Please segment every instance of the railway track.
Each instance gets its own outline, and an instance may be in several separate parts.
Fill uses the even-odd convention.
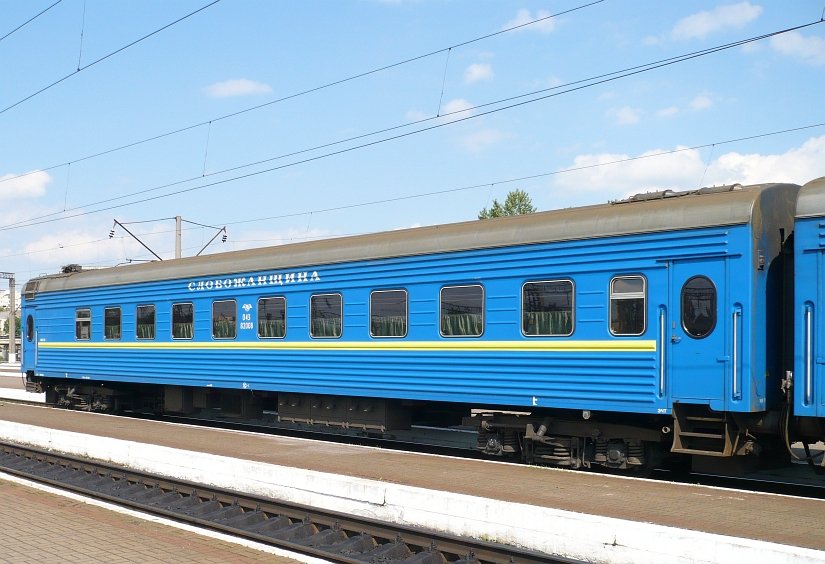
[[[420,564],[549,563],[573,561],[515,547],[479,540],[459,538],[451,535],[293,504],[248,496],[241,493],[153,475],[105,464],[0,442],[0,470],[26,479],[133,509],[334,562],[352,563],[379,562],[383,563],[402,562]]]

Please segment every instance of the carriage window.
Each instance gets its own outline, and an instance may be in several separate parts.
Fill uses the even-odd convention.
[[[310,305],[310,335],[314,338],[337,338],[341,336],[342,332],[342,298],[340,294],[319,294],[311,296]]]
[[[155,305],[144,305],[137,307],[136,322],[136,335],[137,339],[155,339]]]
[[[484,323],[484,291],[481,285],[473,285],[469,286],[461,286],[445,287],[441,289],[440,302],[440,332],[442,336],[479,336],[483,333]]]
[[[212,307],[212,334],[214,339],[235,339],[237,329],[236,322],[236,302],[233,300],[225,300],[223,301],[214,301]]]
[[[610,332],[614,335],[640,335],[644,333],[646,326],[646,279],[641,276],[623,276],[612,278],[610,285]]]
[[[522,331],[525,336],[567,336],[573,333],[573,304],[574,294],[572,281],[566,280],[555,280],[553,281],[531,282],[525,283],[522,289]]]
[[[111,340],[121,340],[121,308],[104,308],[104,339]]]
[[[91,335],[91,313],[90,309],[78,309],[76,312],[76,339],[81,340],[89,340]]]
[[[34,333],[34,323],[32,315],[28,315],[26,322],[26,338],[28,342],[32,342]]]
[[[285,298],[281,297],[275,297],[271,298],[262,298],[258,300],[258,336],[262,338],[284,338],[286,330],[286,307]]]
[[[192,303],[172,304],[172,335],[173,339],[192,339],[194,332],[194,316]]]
[[[710,334],[715,327],[717,315],[717,293],[713,282],[705,276],[694,276],[687,281],[682,288],[681,295],[681,313],[682,325],[686,333],[695,338],[703,338]]]
[[[390,290],[388,291],[373,291],[370,296],[370,336],[375,337],[404,337],[407,333],[407,292],[403,290]]]

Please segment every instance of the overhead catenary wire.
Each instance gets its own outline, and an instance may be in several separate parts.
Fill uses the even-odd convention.
[[[77,71],[80,71],[82,59],[83,45],[83,40],[85,28],[86,10],[86,0],[84,0],[82,13],[81,24],[80,38],[79,43],[79,53],[78,58]]]
[[[8,32],[0,38],[0,42],[4,40],[41,16],[62,2],[62,0],[58,0],[40,12],[33,16],[28,20],[19,25],[15,28]]]
[[[115,50],[83,66],[78,65],[76,70],[60,78],[32,93],[0,110],[0,115],[20,105],[85,70],[104,61],[121,52],[165,30],[220,2],[222,0],[213,0],[213,1],[169,23]]]
[[[427,58],[478,42],[506,33],[510,32],[599,4],[606,0],[596,0],[575,7],[491,33],[464,41],[456,44],[399,61],[291,94],[260,104],[229,113],[200,122],[182,127],[81,157],[20,174],[7,176],[0,179],[0,183],[6,182],[41,172],[52,170],[114,153],[192,130],[206,125],[211,127],[212,123],[228,119],[336,86]]]
[[[554,97],[679,63],[822,23],[818,20],[804,24],[665,59],[631,67],[558,86],[515,96],[442,115],[441,118],[468,112],[480,108],[510,102],[514,103],[476,114],[459,117],[418,129],[280,165],[224,179],[206,183],[128,202],[58,217],[63,211],[27,219],[1,226],[0,231],[22,228],[69,219],[169,197],[207,188],[346,153],[477,118],[544,100]],[[404,124],[339,141],[210,173],[206,177],[232,172],[280,159],[403,128],[411,124]],[[189,178],[72,208],[70,211],[96,206],[169,188],[202,179],[202,175]],[[415,123],[429,122],[439,118],[426,118]]]
[[[825,127],[825,122],[761,133],[674,149],[579,166],[522,176],[451,188],[363,202],[359,202],[331,207],[242,220],[222,222],[227,226],[231,226],[296,217],[312,214],[318,214],[404,201],[484,188],[491,188],[498,184],[508,184],[541,178],[637,161],[730,144],[817,128]],[[52,247],[0,256],[0,259],[11,258],[31,254],[55,251]],[[108,239],[97,239],[89,241],[59,247],[66,248],[99,243]],[[129,224],[151,223],[175,218],[159,218],[155,219],[123,222]],[[159,235],[175,232],[172,230],[138,233],[139,236]],[[297,237],[262,240],[254,240],[261,241],[307,239],[320,238],[315,236]],[[219,229],[217,227],[183,220],[203,228]],[[235,243],[250,242],[236,239]],[[346,236],[337,233],[335,237]],[[357,235],[369,233],[364,232]]]

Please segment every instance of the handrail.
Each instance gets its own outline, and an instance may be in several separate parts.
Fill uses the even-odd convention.
[[[812,309],[810,305],[806,305],[805,310],[805,341],[804,346],[805,350],[804,369],[804,401],[805,405],[810,405],[812,398],[812,385],[813,367],[812,363],[813,357],[812,352]]]
[[[741,399],[740,381],[740,376],[738,368],[739,356],[739,320],[741,317],[741,310],[735,306],[732,317],[733,324],[732,331],[732,344],[733,348],[732,353],[732,385],[733,399]]]
[[[666,313],[664,307],[660,307],[660,319],[659,336],[660,356],[659,379],[659,396],[663,397],[665,393],[666,365],[667,358],[666,355],[666,348],[667,344],[666,339]]]

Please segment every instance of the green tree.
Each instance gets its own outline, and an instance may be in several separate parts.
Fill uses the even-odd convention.
[[[9,323],[8,319],[3,321],[2,327],[3,331],[1,332],[4,336],[9,334]],[[20,336],[21,325],[21,321],[19,317],[15,316],[16,326],[16,336]]]
[[[489,211],[485,206],[478,215],[478,219],[484,219],[533,213],[537,210],[533,205],[529,195],[526,191],[519,189],[508,192],[503,205],[494,199]]]

